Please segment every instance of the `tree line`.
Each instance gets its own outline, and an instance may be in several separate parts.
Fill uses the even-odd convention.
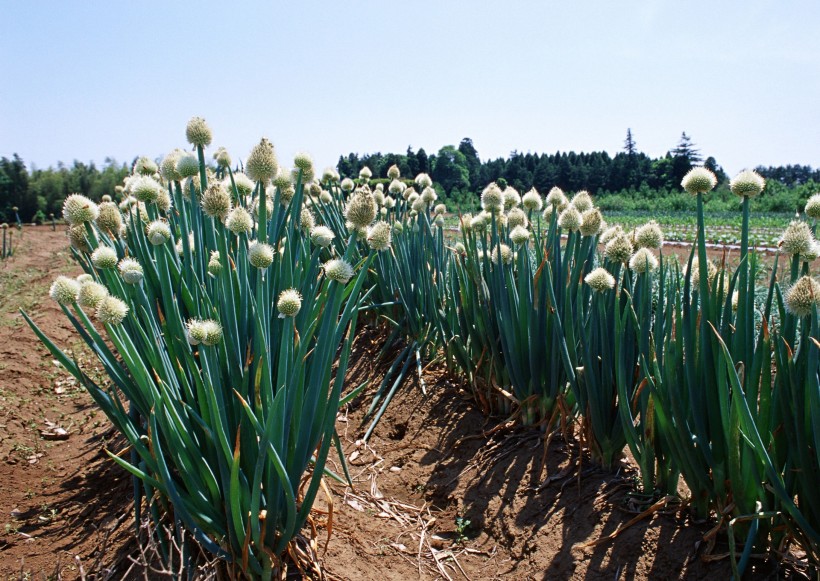
[[[534,187],[544,194],[555,185],[571,193],[584,189],[595,195],[603,209],[672,211],[694,209],[694,200],[681,191],[680,180],[693,166],[702,164],[716,173],[719,185],[708,201],[711,210],[731,210],[737,205],[728,188],[729,178],[713,156],[704,157],[685,131],[675,147],[661,157],[652,158],[639,150],[631,130],[627,130],[622,151],[612,155],[604,151],[588,152],[522,153],[514,150],[507,158],[482,160],[472,140],[464,137],[458,146],[447,145],[432,154],[409,147],[402,153],[349,154],[340,156],[337,167],[341,176],[356,177],[362,167],[369,167],[375,179],[387,182],[387,170],[394,164],[399,167],[403,176],[410,179],[422,172],[430,174],[439,193],[453,209],[472,210],[477,207],[481,190],[492,181],[513,186],[522,193]],[[46,220],[52,213],[59,217],[65,196],[78,192],[98,201],[105,194],[113,195],[115,186],[121,183],[133,164],[120,163],[107,157],[102,166],[75,161],[69,167],[61,163],[54,168],[28,170],[23,159],[15,153],[12,158],[0,157],[0,223],[16,220],[14,207],[23,222]],[[809,196],[820,191],[820,170],[805,164],[755,168],[768,180],[767,188],[755,203],[758,211],[793,212],[801,208]]]

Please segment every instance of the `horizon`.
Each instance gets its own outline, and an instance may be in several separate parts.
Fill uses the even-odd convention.
[[[639,150],[656,159],[675,147],[684,130],[704,157],[713,156],[730,176],[749,166],[820,165],[819,77],[810,73],[820,68],[820,41],[811,24],[820,18],[820,4],[808,0],[782,5],[770,0],[713,4],[700,0],[683,6],[658,0],[630,0],[617,7],[599,0],[579,7],[520,0],[502,6],[481,0],[465,11],[462,6],[425,0],[409,7],[365,1],[343,6],[323,1],[297,5],[250,2],[227,12],[219,2],[167,4],[150,0],[136,13],[127,5],[74,6],[9,3],[5,8],[11,28],[0,40],[0,48],[12,57],[0,95],[0,156],[19,154],[29,167],[46,168],[78,161],[102,166],[107,156],[128,163],[137,156],[160,157],[176,147],[187,147],[183,129],[192,116],[204,116],[214,131],[213,149],[224,145],[235,159],[243,159],[263,135],[274,142],[282,165],[290,165],[296,152],[308,151],[318,167],[335,166],[340,155],[425,149],[431,155],[469,135],[483,160],[509,157],[509,153],[620,152],[629,127]]]

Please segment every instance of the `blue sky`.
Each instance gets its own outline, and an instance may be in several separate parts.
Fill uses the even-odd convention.
[[[535,152],[621,150],[627,127],[631,127],[640,150],[657,157],[676,145],[682,130],[731,174],[747,166],[798,163],[820,166],[820,4],[817,0],[724,2],[690,1],[433,1],[395,2],[377,1],[319,2],[57,1],[27,2],[0,0],[4,23],[0,51],[5,56],[0,94],[0,157],[19,153],[27,163],[42,167],[75,160],[102,162],[107,155],[127,162],[137,155],[156,157],[185,143],[184,128],[191,115],[205,116],[214,131],[214,146],[226,146],[235,158],[243,158],[262,135],[271,139],[286,166],[297,151],[310,151],[319,166],[334,165],[341,152],[402,152],[410,145],[432,153],[469,135],[482,158],[506,157],[512,150]]]

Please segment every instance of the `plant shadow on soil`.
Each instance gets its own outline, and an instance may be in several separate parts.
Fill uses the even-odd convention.
[[[693,522],[679,506],[654,513],[625,528],[626,524],[638,515],[634,490],[638,470],[625,460],[615,473],[593,466],[574,439],[563,439],[559,434],[548,440],[539,428],[523,428],[503,418],[487,418],[444,370],[426,369],[427,397],[423,396],[411,376],[392,402],[366,446],[359,441],[367,425],[359,426],[376,385],[351,403],[338,427],[346,442],[345,450],[349,462],[356,490],[376,486],[381,496],[405,506],[424,507],[435,519],[422,533],[374,511],[350,510],[341,487],[334,486],[339,507],[324,562],[334,576],[346,579],[394,579],[443,577],[437,558],[415,548],[427,534],[447,541],[438,554],[450,563],[452,574],[472,579],[730,579],[729,560],[710,557],[702,540],[709,526]],[[376,358],[385,335],[364,328],[355,348],[347,385],[359,385],[361,378],[382,377],[388,365]],[[753,563],[745,577],[751,579],[805,578],[799,571],[760,560]],[[728,552],[725,540],[712,550],[711,555]],[[595,543],[625,526],[615,538]],[[643,500],[643,509],[654,502]]]

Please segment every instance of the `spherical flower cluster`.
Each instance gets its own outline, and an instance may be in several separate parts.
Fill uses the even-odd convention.
[[[212,131],[203,118],[197,117],[192,117],[189,121],[186,127],[186,138],[190,144],[200,147],[204,147],[210,145],[212,138]]]
[[[198,175],[199,171],[199,163],[195,155],[184,153],[179,156],[176,163],[175,170],[179,180]]]
[[[251,151],[244,167],[249,178],[257,182],[265,182],[273,178],[278,173],[278,164],[273,144],[264,137]]]
[[[253,227],[253,219],[250,213],[244,208],[240,206],[231,210],[226,217],[225,221],[225,225],[228,230],[237,235],[250,233]]]
[[[536,189],[532,188],[522,196],[522,204],[525,209],[529,211],[540,212],[543,207],[543,201],[540,195]]]
[[[81,306],[91,309],[95,309],[99,306],[100,302],[106,298],[109,294],[107,288],[103,285],[94,281],[87,281],[81,284],[78,295],[78,301]]]
[[[717,179],[714,173],[705,167],[694,167],[683,178],[681,184],[685,191],[691,194],[695,195],[711,191],[717,185]]]
[[[814,239],[808,225],[804,222],[800,221],[792,221],[784,233],[779,244],[783,251],[787,254],[792,255],[803,255],[809,253],[814,242]]]
[[[312,181],[315,175],[315,171],[313,161],[310,155],[304,152],[300,152],[295,155],[294,160],[294,169],[302,172],[302,181],[305,183]]]
[[[582,213],[592,208],[594,204],[590,195],[586,190],[581,190],[573,197],[570,203],[580,212]]]
[[[138,158],[134,165],[133,170],[133,174],[139,174],[145,176],[149,176],[153,175],[158,172],[158,167],[156,163],[152,160],[144,156]]]
[[[809,276],[803,276],[785,293],[784,302],[787,311],[796,316],[803,317],[810,315],[813,307],[820,299],[820,284]]]
[[[620,263],[625,263],[630,260],[633,253],[633,247],[631,242],[625,234],[621,233],[612,238],[605,246],[604,253],[605,258],[613,262]]]
[[[813,219],[817,220],[820,216],[820,193],[816,193],[811,196],[808,200],[805,206],[804,210],[806,215]]]
[[[445,214],[447,210],[446,205],[442,203],[438,203],[434,208],[433,212],[438,215],[439,214]]]
[[[530,233],[527,228],[522,225],[517,225],[513,227],[510,233],[510,240],[516,245],[520,245],[528,243],[530,239]]]
[[[131,190],[131,194],[139,201],[146,203],[155,202],[163,190],[162,186],[155,180],[148,176],[137,176],[130,182]]]
[[[201,198],[201,204],[205,214],[220,221],[224,221],[231,209],[231,199],[226,189],[219,183],[214,183],[207,188]]]
[[[196,248],[194,244],[194,237],[193,232],[188,232],[188,247],[192,255],[196,254]],[[179,257],[183,257],[184,253],[183,240],[181,238],[176,241],[175,249]]]
[[[754,170],[744,170],[734,177],[730,182],[730,188],[733,193],[740,197],[754,197],[760,194],[763,190],[765,186],[765,179]]]
[[[691,265],[691,287],[696,290],[699,289],[700,281],[700,273],[699,260],[697,257],[693,257]],[[712,260],[707,260],[707,278],[709,282],[717,276],[718,272],[717,267]]]
[[[210,274],[214,276],[218,276],[222,271],[222,264],[220,260],[220,255],[219,251],[212,251],[210,255],[209,261],[207,265],[207,270]]]
[[[332,259],[323,265],[323,268],[327,277],[331,280],[345,284],[353,277],[354,273],[353,267],[348,262],[343,259]]]
[[[314,228],[315,224],[315,218],[312,212],[307,208],[302,208],[300,215],[300,228],[306,232],[310,232]]]
[[[312,228],[310,232],[310,237],[313,244],[320,247],[328,247],[332,242],[335,237],[334,233],[329,227],[319,225]]]
[[[84,224],[77,224],[70,227],[68,231],[70,243],[72,247],[81,252],[85,253],[92,252],[86,237],[86,230]]]
[[[498,187],[496,183],[492,182],[482,191],[481,200],[482,209],[488,212],[497,213],[502,211],[504,203],[502,190]]]
[[[394,164],[388,169],[387,173],[387,177],[392,180],[397,180],[400,176],[400,170],[398,166]]]
[[[419,173],[414,180],[416,185],[423,189],[427,187],[431,187],[433,182],[429,175],[426,173]]]
[[[596,208],[590,208],[582,213],[581,218],[582,218],[579,230],[583,236],[593,236],[598,235],[601,230],[603,223],[603,219],[600,211]]]
[[[653,220],[637,228],[635,232],[635,243],[638,248],[660,249],[663,245],[663,234],[659,225],[656,221]]]
[[[295,317],[301,309],[302,301],[302,295],[294,288],[284,290],[280,294],[277,303],[277,308],[280,318],[291,317]]]
[[[574,206],[570,205],[558,216],[558,226],[563,229],[569,231],[575,231],[579,230],[582,223],[582,216],[578,209]]]
[[[599,238],[599,243],[606,245],[608,242],[617,236],[624,233],[623,228],[619,225],[614,225],[614,226],[604,229],[602,233]]]
[[[166,213],[170,210],[171,206],[171,199],[170,194],[166,188],[162,188],[155,202],[156,205],[159,210]]]
[[[365,228],[375,219],[377,211],[377,207],[372,195],[366,191],[360,190],[349,200],[344,213],[345,218],[357,228]]]
[[[81,224],[94,221],[98,217],[99,211],[98,206],[88,198],[80,194],[71,194],[65,200],[63,206],[63,215],[65,220],[71,225]]]
[[[117,325],[121,324],[124,319],[129,312],[129,308],[125,302],[118,298],[110,295],[100,301],[97,307],[96,313],[96,317],[101,323],[106,324]]]
[[[199,319],[192,319],[187,322],[187,330],[188,340],[191,345],[195,345],[202,344],[206,346],[213,346],[219,343],[222,337],[222,327],[217,321],[210,319],[203,320]]]
[[[458,242],[454,245],[453,249],[457,254],[462,255],[466,255],[466,248],[462,242]]]
[[[387,222],[379,221],[369,228],[367,232],[367,242],[370,248],[377,251],[382,251],[386,250],[390,247],[392,240],[392,231],[391,227]]]
[[[513,208],[517,208],[521,203],[521,197],[519,193],[514,187],[508,186],[503,191],[503,200],[504,210],[507,211],[511,210]]]
[[[438,197],[436,192],[434,188],[428,186],[423,189],[420,197],[427,205],[431,205],[436,201]]]
[[[274,252],[272,246],[266,243],[257,241],[253,241],[249,244],[248,251],[248,258],[251,265],[259,269],[266,269],[273,263]]]
[[[324,204],[328,204],[332,203],[333,199],[332,194],[327,190],[323,189],[320,194],[319,197],[319,201]]]
[[[321,180],[323,183],[334,182],[338,182],[340,177],[337,171],[333,167],[328,167],[323,171]]]
[[[49,293],[51,298],[62,305],[69,305],[77,301],[81,286],[79,282],[74,279],[64,276],[58,276],[50,287]]]
[[[144,276],[143,268],[138,261],[132,258],[123,258],[118,265],[119,270],[123,279],[126,283],[135,285],[140,283]]]
[[[341,182],[340,186],[343,192],[348,193],[354,189],[355,185],[352,179],[348,178],[344,178]]]
[[[121,213],[117,205],[110,201],[102,202],[98,207],[99,212],[96,221],[101,230],[114,234],[118,233],[123,222]]]
[[[520,208],[515,207],[511,209],[507,215],[507,224],[510,229],[514,229],[515,227],[520,226],[527,227],[528,221],[526,213]]]
[[[87,282],[90,282],[94,280],[93,276],[87,273],[83,273],[83,274],[77,276],[75,280],[81,284],[81,285]]]
[[[615,279],[604,267],[598,267],[585,276],[584,281],[596,292],[604,292],[613,288],[615,284]]]
[[[273,201],[270,196],[266,196],[265,204],[266,210],[266,220],[270,220],[273,212]],[[259,220],[260,200],[259,198],[255,198],[251,205],[251,211],[258,221]]]
[[[177,164],[179,160],[186,153],[179,149],[175,149],[164,157],[160,164],[160,173],[164,179],[169,182],[182,180],[182,176],[177,171]]]
[[[91,260],[95,268],[102,269],[114,268],[117,264],[118,258],[116,250],[110,247],[104,246],[98,246],[91,255]]]
[[[512,249],[507,245],[502,243],[494,247],[491,253],[491,261],[497,265],[500,255],[500,260],[505,264],[511,263],[514,257]]]
[[[273,187],[279,189],[280,193],[285,191],[292,187],[292,181],[290,172],[284,167],[280,167],[278,172],[276,176],[272,179],[271,183]]]
[[[238,172],[233,175],[234,179],[234,182],[238,196],[245,197],[252,195],[255,185],[253,181],[244,173]],[[230,181],[226,179],[226,190],[231,186]]]
[[[372,172],[367,166],[363,166],[359,172],[359,179],[364,180],[365,182],[369,180],[372,176]]]
[[[146,231],[150,243],[157,246],[164,244],[171,238],[171,230],[169,224],[163,220],[156,220],[148,224]]]
[[[225,147],[219,147],[213,156],[217,164],[221,168],[227,168],[231,166],[232,161],[229,153]]]
[[[658,268],[658,260],[648,248],[639,248],[631,258],[629,262],[629,268],[637,274],[642,274],[650,272]]]
[[[557,187],[553,187],[549,192],[546,198],[547,204],[553,206],[557,207],[567,203],[567,199],[565,194],[561,189]]]

